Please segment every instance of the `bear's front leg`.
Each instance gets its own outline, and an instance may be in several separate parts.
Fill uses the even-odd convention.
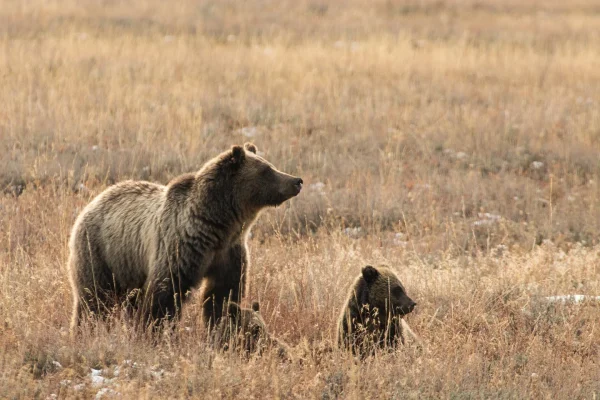
[[[226,302],[231,301],[238,303],[241,301],[246,292],[247,258],[246,250],[244,245],[240,243],[233,246],[226,251],[217,255],[214,259],[205,276],[204,281],[204,289],[202,297],[203,301],[203,315],[204,323],[208,326],[215,326],[217,322],[223,315],[223,308]]]

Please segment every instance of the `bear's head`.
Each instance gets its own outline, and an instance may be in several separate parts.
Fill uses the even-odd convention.
[[[226,155],[229,166],[233,171],[232,175],[236,198],[239,204],[253,211],[258,211],[264,207],[277,206],[299,194],[302,188],[303,182],[301,178],[289,175],[276,169],[272,164],[257,154],[257,147],[251,143],[246,143],[242,146],[233,146]]]
[[[368,303],[371,308],[378,308],[380,312],[391,313],[392,315],[401,317],[413,311],[416,304],[407,294],[404,287],[395,273],[387,267],[383,266],[375,267],[368,265],[362,269],[362,278],[366,284],[367,292],[363,294],[368,298],[362,300],[363,304]]]

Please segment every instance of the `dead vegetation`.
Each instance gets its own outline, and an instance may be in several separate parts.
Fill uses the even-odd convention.
[[[173,5],[153,0],[128,2],[4,1],[0,11],[0,300],[0,398],[194,398],[592,398],[600,396],[598,303],[547,302],[544,297],[567,294],[600,295],[599,240],[600,61],[599,6],[593,2],[465,1],[234,2],[184,1]],[[285,206],[265,213],[253,231],[250,300],[258,300],[269,331],[291,345],[303,363],[281,364],[275,355],[245,361],[211,351],[199,321],[200,305],[194,301],[187,308],[178,335],[155,346],[134,336],[118,319],[75,341],[68,337],[71,295],[65,270],[68,232],[78,212],[94,195],[113,182],[131,178],[165,182],[180,173],[191,171],[224,148],[252,140],[277,167],[304,178],[305,192]],[[423,349],[413,346],[357,364],[348,354],[331,350],[336,320],[350,282],[366,263],[392,264],[418,305],[407,321],[423,342]]]

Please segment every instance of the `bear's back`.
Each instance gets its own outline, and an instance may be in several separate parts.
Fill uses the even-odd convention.
[[[94,199],[84,210],[80,215],[73,230],[86,231],[71,236],[73,241],[70,246],[81,251],[85,251],[92,246],[106,266],[115,277],[117,282],[127,282],[127,289],[140,287],[144,284],[148,271],[149,257],[153,252],[157,239],[156,229],[160,211],[164,202],[165,186],[143,181],[124,181],[108,188]]]

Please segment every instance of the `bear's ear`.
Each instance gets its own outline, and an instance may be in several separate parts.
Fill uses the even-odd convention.
[[[253,311],[258,312],[260,311],[260,306],[258,301],[254,301],[252,304],[252,307],[251,307]]]
[[[255,154],[257,153],[257,148],[253,143],[247,142],[244,145],[245,150],[246,150]]]
[[[231,317],[235,318],[239,315],[240,311],[240,308],[238,304],[233,302],[229,302],[228,306],[227,311],[228,316]]]
[[[364,279],[368,284],[372,284],[378,277],[379,275],[379,271],[371,265],[366,265],[362,270],[362,275]]]
[[[245,153],[244,148],[238,145],[236,145],[231,148],[231,157],[230,159],[233,165],[241,165],[245,158]]]

